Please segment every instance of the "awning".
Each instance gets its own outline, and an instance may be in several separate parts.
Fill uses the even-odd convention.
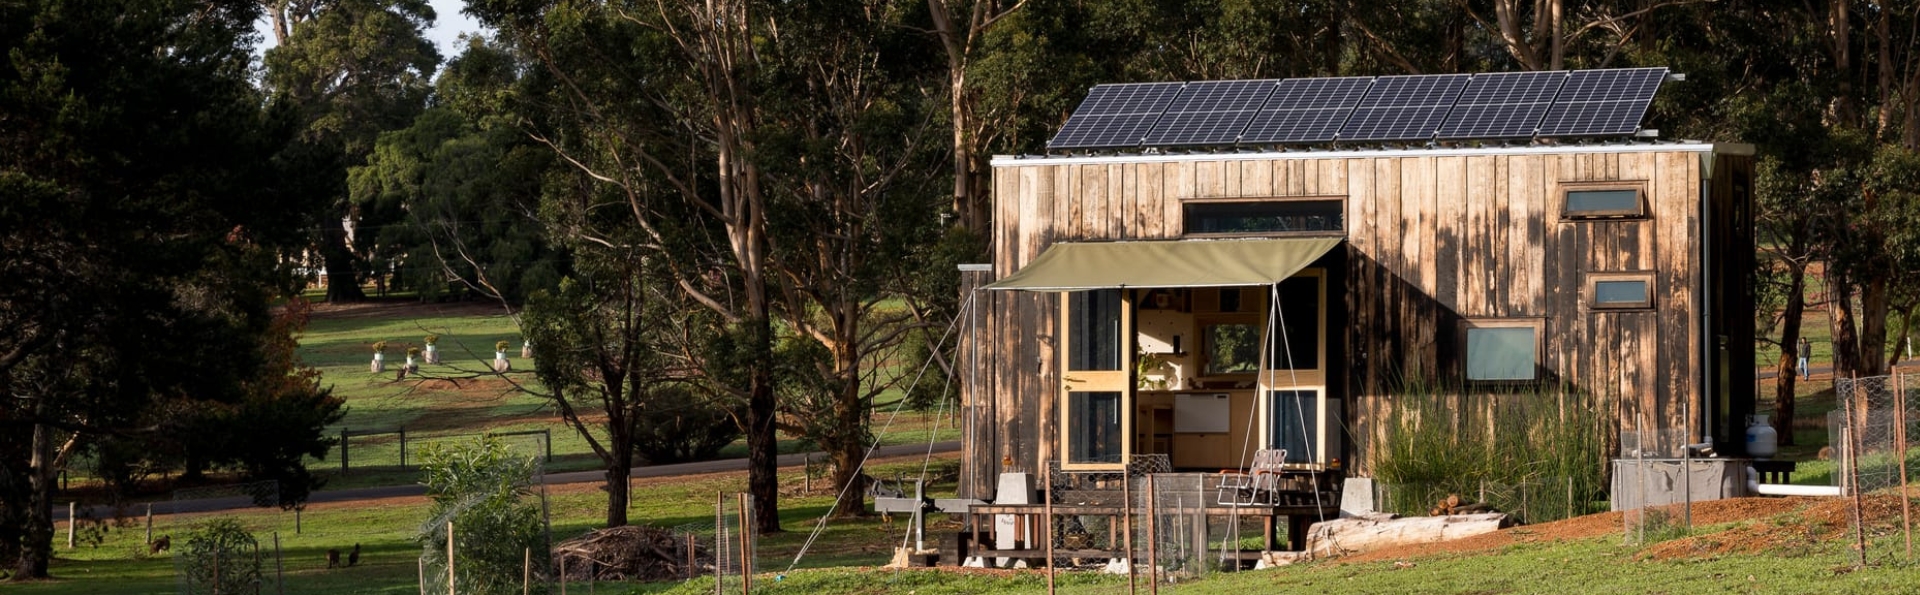
[[[1344,240],[1339,237],[1310,237],[1306,238],[1062,243],[1053,245],[1027,266],[1007,277],[984,287],[993,290],[1072,291],[1118,287],[1148,288],[1221,287],[1267,285],[1286,280]]]

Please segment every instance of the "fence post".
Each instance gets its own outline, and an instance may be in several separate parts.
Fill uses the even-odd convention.
[[[545,463],[552,463],[551,433],[551,429],[542,430],[544,437]]]
[[[408,466],[407,455],[407,440],[405,428],[398,429],[399,443],[399,451],[400,465],[403,469]]]
[[[1151,595],[1158,595],[1158,576],[1157,539],[1156,531],[1158,522],[1153,474],[1148,474],[1145,478],[1147,516],[1146,521],[1147,545],[1147,554],[1149,566],[1149,582]],[[1263,545],[1263,553],[1272,547],[1272,542]]]
[[[1051,595],[1055,594],[1054,522],[1052,505],[1053,497],[1053,485],[1051,481],[1051,468],[1044,474],[1043,511],[1045,530],[1046,573],[1047,593]],[[976,517],[973,521],[976,527],[976,537],[978,524],[982,521]],[[983,566],[987,566],[986,558],[982,557]],[[993,522],[989,516],[988,522]]]
[[[419,588],[419,595],[426,595],[426,587],[424,581],[424,556],[417,558],[417,573]]]
[[[737,494],[740,524],[739,536],[740,552],[740,566],[742,574],[742,591],[743,595],[750,593],[751,587],[751,554],[749,542],[749,503],[747,493]]]
[[[341,472],[343,476],[348,473],[350,466],[349,460],[350,456],[349,449],[350,451],[349,433],[347,428],[343,427],[340,432]]]
[[[273,533],[274,552],[276,563],[276,592],[282,595],[284,595],[284,560],[277,531]]]
[[[453,521],[449,519],[447,527],[448,542],[447,546],[448,564],[448,581],[449,579],[448,591],[449,595],[457,595],[456,588],[456,572],[455,529]]]
[[[1908,493],[1906,415],[1906,405],[1904,390],[1903,374],[1896,368],[1893,375],[1895,386],[1894,396],[1895,400],[1894,409],[1896,457],[1898,462],[1900,477],[1900,499],[1902,507],[1902,523],[1906,555],[1909,560],[1913,558],[1912,547],[1912,525],[1910,497]],[[1911,351],[1911,339],[1909,338],[1908,347]]]
[[[153,522],[152,515],[152,503],[146,503],[145,520],[145,543],[150,546],[153,540],[152,535]]]
[[[524,548],[523,573],[523,595],[530,595],[531,548]]]
[[[1567,485],[1566,514],[1566,518],[1570,518],[1577,516],[1576,512],[1579,512],[1574,505],[1574,478],[1570,475],[1567,479]]]
[[[75,536],[75,528],[78,524],[77,509],[77,503],[70,501],[69,508],[67,538],[67,549],[73,549],[76,547]]]

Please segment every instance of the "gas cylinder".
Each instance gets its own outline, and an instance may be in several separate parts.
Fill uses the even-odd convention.
[[[1777,454],[1777,432],[1768,421],[1768,415],[1762,414],[1755,414],[1746,429],[1746,450],[1748,455],[1758,459],[1767,459]]]

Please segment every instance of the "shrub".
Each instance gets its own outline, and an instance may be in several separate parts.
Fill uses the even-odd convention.
[[[726,446],[738,438],[741,433],[738,425],[722,405],[709,398],[703,398],[687,387],[675,385],[654,388],[642,401],[646,404],[635,412],[634,451],[649,464],[664,464],[712,459]]]
[[[436,345],[440,337],[436,334],[429,334],[424,337],[424,344],[429,346]]]
[[[540,549],[535,568],[546,567],[545,524],[531,488],[538,479],[539,467],[534,456],[513,451],[497,438],[487,437],[462,444],[430,446],[423,455],[422,475],[431,501],[430,516],[417,537],[426,564],[444,569],[428,577],[446,577],[447,522],[454,523],[457,592],[478,595],[520,593],[525,550]]]
[[[181,561],[184,585],[183,593],[258,594],[262,592],[262,566],[259,558],[257,540],[238,520],[231,518],[216,518],[196,527],[178,551]]]
[[[372,350],[376,353],[384,353],[387,346],[387,342],[383,340],[384,341],[377,341],[372,344]]]
[[[495,347],[497,352],[505,352],[509,349],[510,345],[509,341],[502,340],[495,343]]]

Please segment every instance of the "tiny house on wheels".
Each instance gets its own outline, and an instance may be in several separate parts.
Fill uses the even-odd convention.
[[[992,263],[963,266],[962,379],[966,412],[962,497],[991,499],[1003,471],[1115,472],[1149,459],[1160,469],[1213,472],[1254,468],[1256,452],[1283,451],[1286,469],[1363,475],[1382,423],[1394,409],[1397,379],[1417,374],[1464,386],[1558,385],[1611,398],[1622,425],[1677,430],[1687,442],[1711,440],[1721,455],[1740,455],[1745,418],[1753,412],[1752,149],[1749,145],[1663,140],[1641,123],[1662,83],[1685,80],[1665,68],[1117,84],[1095,86],[1041,154],[993,159]]]

